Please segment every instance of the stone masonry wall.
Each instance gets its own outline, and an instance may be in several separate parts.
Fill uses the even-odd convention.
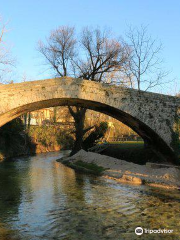
[[[20,115],[28,111],[32,111],[37,109],[59,105],[64,105],[72,103],[77,100],[88,101],[92,108],[94,103],[104,104],[124,112],[128,114],[146,125],[161,137],[165,141],[168,146],[171,146],[172,141],[173,127],[178,109],[180,109],[180,99],[175,97],[158,94],[119,87],[111,85],[102,84],[90,81],[70,78],[60,78],[58,79],[52,79],[12,84],[0,86],[0,126],[1,126]]]

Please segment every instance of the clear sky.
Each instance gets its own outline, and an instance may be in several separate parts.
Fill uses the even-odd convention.
[[[176,82],[179,84],[178,88],[180,89],[180,0],[105,0],[62,0],[31,0],[27,1],[21,0],[7,0],[1,3],[0,13],[5,21],[9,20],[9,30],[7,39],[13,46],[13,53],[16,57],[17,61],[15,80],[20,81],[24,72],[31,79],[41,79],[50,77],[49,71],[43,72],[44,68],[41,64],[42,62],[36,50],[36,46],[39,39],[44,40],[51,30],[61,25],[73,25],[79,30],[84,26],[88,25],[92,26],[109,27],[117,34],[123,37],[128,25],[140,26],[142,24],[149,26],[149,33],[155,38],[160,39],[163,44],[163,49],[162,56],[165,62],[166,69],[171,71],[170,78],[177,78]]]

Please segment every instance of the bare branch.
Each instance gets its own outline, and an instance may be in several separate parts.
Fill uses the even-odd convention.
[[[43,55],[45,59],[47,64],[51,66],[51,67],[56,73],[56,75],[61,77],[63,76],[67,76],[70,70],[70,68],[71,62],[75,55],[75,49],[76,41],[74,35],[74,27],[62,26],[51,32],[50,36],[46,39],[46,43],[39,41],[37,50]]]
[[[7,81],[8,74],[12,72],[12,67],[14,67],[15,60],[13,59],[11,54],[10,47],[7,46],[7,42],[4,41],[5,35],[8,32],[7,27],[7,23],[3,24],[2,18],[0,16],[0,81],[4,83],[9,83],[8,79]]]
[[[164,70],[164,73],[160,67],[162,62],[159,57],[159,54],[162,48],[162,44],[158,44],[157,40],[153,39],[148,35],[147,28],[142,25],[140,29],[136,28],[132,28],[131,25],[127,34],[128,44],[126,50],[128,56],[128,62],[126,66],[123,70],[124,70],[124,75],[128,78],[130,83],[134,83],[133,85],[139,89],[139,90],[143,88],[145,90],[150,89],[158,85],[160,85],[164,78],[167,74]],[[153,77],[153,81],[151,80]]]

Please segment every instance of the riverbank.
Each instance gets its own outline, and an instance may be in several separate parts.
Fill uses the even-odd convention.
[[[136,184],[142,184],[151,186],[160,187],[171,189],[180,189],[180,169],[173,166],[160,166],[152,165],[148,163],[145,165],[139,165],[134,163],[121,160],[107,156],[91,152],[87,152],[82,150],[73,156],[57,160],[77,170],[84,171],[82,165],[79,167],[77,163],[82,162],[89,164],[94,164],[98,166],[96,167],[100,167],[104,170],[100,174],[105,178],[116,180],[118,182]],[[91,168],[90,171],[89,172],[87,168],[85,171],[91,173]]]
[[[53,152],[57,152],[61,150],[61,146],[57,145],[54,145],[45,147],[44,145],[40,144],[33,144],[33,146],[24,147],[20,148],[18,152],[16,151],[11,151],[4,153],[0,152],[0,162],[1,162],[8,159],[23,156],[30,156],[43,153]]]
[[[71,136],[66,132],[65,132],[58,126],[53,125],[51,126],[47,125],[37,126],[31,126],[25,127],[21,119],[17,118],[6,124],[0,129],[0,161],[11,158],[22,156],[32,155],[42,153],[49,152],[58,151],[62,149],[72,149],[73,140]]]

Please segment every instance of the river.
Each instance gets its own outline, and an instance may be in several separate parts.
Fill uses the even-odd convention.
[[[180,192],[166,190],[144,186],[139,186],[116,183],[114,181],[88,175],[75,173],[73,170],[57,162],[56,159],[63,156],[68,153],[64,151],[39,154],[34,156],[14,158],[13,160],[0,163],[0,240],[9,240],[13,239],[20,240],[51,240],[55,239],[70,240],[92,240],[111,239],[115,240],[132,239],[180,239]],[[136,236],[134,232],[135,228],[139,226],[143,228],[152,229],[172,229],[174,234],[144,234],[140,236]]]

